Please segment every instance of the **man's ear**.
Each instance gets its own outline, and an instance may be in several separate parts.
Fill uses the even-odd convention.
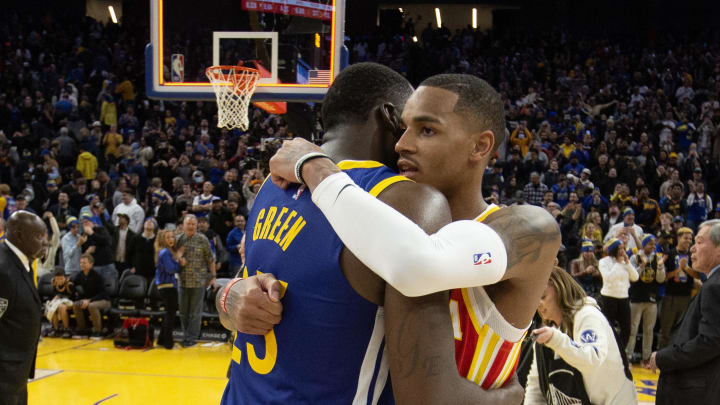
[[[472,148],[470,156],[472,160],[480,161],[485,160],[489,161],[492,157],[492,155],[495,139],[492,131],[488,130],[472,134],[470,138],[471,142],[471,148]]]
[[[402,134],[405,130],[405,128],[400,117],[400,112],[394,104],[390,103],[383,103],[378,109],[379,121],[383,127],[386,127],[390,132],[394,134],[395,138],[399,139]]]

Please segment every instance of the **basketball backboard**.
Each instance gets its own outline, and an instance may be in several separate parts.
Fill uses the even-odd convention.
[[[251,101],[320,101],[339,72],[347,63],[347,51],[343,44],[345,0],[204,0],[200,2],[189,0],[150,0],[150,43],[146,48],[146,86],[149,97],[157,99],[196,100],[214,100],[215,94],[205,75],[205,68],[215,65],[235,65],[242,60],[245,66],[260,69],[262,77]]]

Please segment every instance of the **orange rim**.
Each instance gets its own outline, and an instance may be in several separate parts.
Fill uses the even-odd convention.
[[[254,81],[259,79],[260,71],[256,69],[242,66],[218,65],[220,66],[213,66],[206,68],[206,76],[211,77],[215,81],[224,81],[229,80],[228,83],[236,84],[245,81]],[[236,73],[228,73],[233,71]],[[222,74],[226,77],[221,77]]]

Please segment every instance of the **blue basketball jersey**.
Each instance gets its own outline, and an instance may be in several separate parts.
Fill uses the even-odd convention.
[[[212,195],[211,194],[209,198],[204,198],[204,194],[202,194],[198,196],[198,205],[204,205],[212,203],[213,199],[216,196]],[[194,213],[197,218],[209,216],[207,211],[199,211]]]
[[[265,336],[238,334],[233,345],[231,376],[223,396],[222,404],[234,405],[243,404],[394,404],[389,379],[388,359],[384,349],[384,310],[357,294],[346,279],[339,264],[343,245],[323,215],[311,200],[310,193],[303,185],[282,190],[266,180],[256,199],[248,219],[246,231],[246,274],[271,273],[285,285],[282,322]],[[391,184],[408,179],[397,175],[382,164],[370,161],[345,161],[337,165],[350,176],[357,185],[375,196]]]

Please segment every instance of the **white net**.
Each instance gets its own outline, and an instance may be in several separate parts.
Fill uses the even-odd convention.
[[[242,130],[246,130],[249,124],[248,115],[248,107],[253,93],[254,93],[260,74],[258,70],[239,66],[213,66],[206,69],[206,75],[210,81],[215,92],[218,109],[218,122],[217,126],[220,128],[224,127],[229,129],[238,128]]]

